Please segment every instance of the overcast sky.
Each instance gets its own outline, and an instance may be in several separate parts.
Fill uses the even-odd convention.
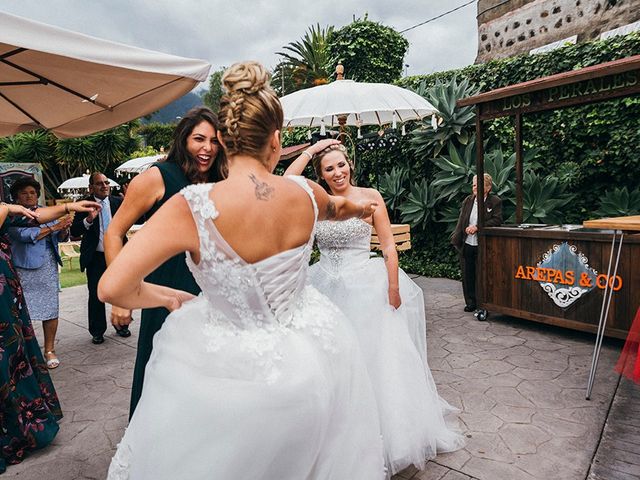
[[[401,31],[465,3],[469,0],[371,0],[367,1],[345,0],[304,1],[280,0],[0,0],[0,10],[13,14],[98,37],[177,55],[204,59],[211,63],[214,69],[243,60],[257,60],[271,68],[279,61],[276,54],[286,44],[300,39],[310,25],[318,23],[322,26],[333,25],[338,28],[367,13],[370,19]],[[404,33],[410,45],[405,61],[409,75],[428,73],[464,66],[473,63],[477,48],[476,4],[472,4],[442,18]]]

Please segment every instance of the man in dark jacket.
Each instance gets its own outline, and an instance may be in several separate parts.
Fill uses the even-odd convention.
[[[464,199],[456,227],[451,237],[451,243],[458,251],[463,277],[463,288],[465,303],[464,312],[470,312],[475,311],[477,307],[476,288],[476,274],[478,251],[478,204],[476,200],[477,192],[477,177],[473,176],[473,193]],[[492,183],[492,176],[484,173],[484,193],[485,197],[484,204],[485,211],[484,220],[484,227],[499,226],[502,222],[502,201],[498,196],[490,194]]]
[[[106,269],[106,264],[104,250],[104,234],[112,218],[122,202],[121,198],[110,195],[111,188],[107,177],[99,172],[94,172],[89,179],[89,195],[86,199],[95,201],[101,204],[101,209],[86,213],[76,213],[71,228],[71,235],[75,237],[82,237],[80,248],[80,265],[81,271],[86,271],[88,289],[89,293],[88,306],[88,318],[89,330],[94,344],[100,344],[104,342],[104,334],[107,329],[105,304],[99,300],[97,293],[98,282]],[[130,337],[130,332],[127,326],[116,330],[117,334],[122,337]]]

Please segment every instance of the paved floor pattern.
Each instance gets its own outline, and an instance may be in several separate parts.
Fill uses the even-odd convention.
[[[428,358],[441,396],[460,409],[460,422],[468,443],[463,450],[437,456],[422,472],[412,467],[395,476],[393,480],[521,480],[540,479],[551,480],[637,478],[619,466],[620,477],[608,477],[598,469],[599,456],[609,434],[624,434],[640,426],[636,419],[620,424],[607,423],[603,437],[602,432],[610,409],[625,408],[629,417],[640,418],[640,407],[628,400],[637,396],[638,386],[631,384],[614,397],[620,378],[612,371],[621,343],[605,341],[592,400],[587,402],[584,397],[593,344],[593,336],[505,317],[490,317],[488,322],[479,322],[463,310],[460,284],[454,281],[419,277],[414,280],[424,289],[427,312]],[[72,480],[81,479],[104,479],[109,462],[126,424],[138,322],[134,322],[132,338],[122,340],[110,330],[104,345],[92,345],[86,327],[86,287],[75,287],[63,290],[59,341],[56,347],[63,364],[52,373],[65,415],[59,434],[51,446],[30,456],[20,465],[10,466],[3,478]],[[640,456],[640,440],[631,434],[629,449],[616,452],[623,466],[629,464],[630,456]]]

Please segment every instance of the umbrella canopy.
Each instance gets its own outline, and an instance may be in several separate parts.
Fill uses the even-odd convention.
[[[131,173],[140,173],[146,170],[154,163],[167,156],[163,153],[157,155],[142,157],[131,159],[118,166],[115,170],[118,174]]]
[[[336,126],[340,124],[338,117],[346,117],[346,125],[358,126],[365,125],[379,125],[395,123],[394,119],[401,122],[420,119],[437,111],[427,100],[414,92],[394,85],[378,83],[362,83],[349,80],[336,80],[335,82],[294,92],[281,98],[284,114],[284,126]]]
[[[38,128],[49,129],[59,138],[78,137],[107,129],[155,111],[192,90],[196,84],[206,79],[210,68],[207,62],[142,49],[92,37],[0,12],[0,137]]]
[[[58,186],[58,191],[62,192],[66,190],[75,190],[88,189],[89,185],[89,174],[85,174],[80,177],[74,177],[68,179]],[[118,183],[111,179],[108,179],[111,187],[119,187]]]

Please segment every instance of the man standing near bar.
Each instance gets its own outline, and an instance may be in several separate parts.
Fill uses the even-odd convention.
[[[478,227],[477,176],[474,175],[473,180],[472,194],[466,197],[462,203],[460,215],[456,226],[451,238],[451,243],[458,252],[462,273],[463,290],[465,301],[464,312],[474,312],[477,308],[476,285],[476,275],[478,252]],[[492,177],[485,172],[484,177],[484,187],[485,227],[494,227],[502,224],[502,201],[498,196],[490,194],[492,186]]]

